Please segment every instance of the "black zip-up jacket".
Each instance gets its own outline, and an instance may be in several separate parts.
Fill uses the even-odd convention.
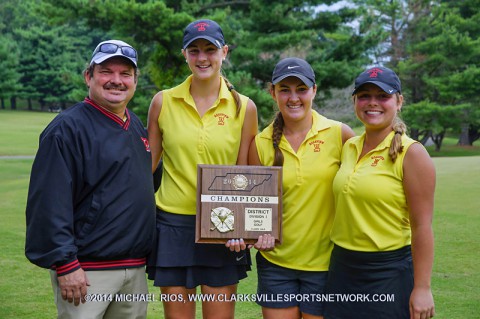
[[[145,265],[145,258],[152,248],[155,234],[155,204],[151,166],[151,155],[146,131],[141,122],[131,111],[126,111],[127,118],[126,122],[87,98],[57,116],[40,135],[39,148],[32,167],[26,211],[26,241],[25,252],[28,259],[40,267],[56,269],[58,275],[64,275],[81,268],[88,270],[113,269],[139,267]]]

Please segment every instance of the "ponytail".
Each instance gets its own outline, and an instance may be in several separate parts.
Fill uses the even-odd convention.
[[[404,122],[402,120],[397,114],[393,122],[393,131],[395,132],[394,137],[391,143],[389,151],[389,155],[392,161],[395,162],[398,156],[398,154],[402,153],[404,148],[402,144],[402,135],[407,132],[406,131],[406,126]]]

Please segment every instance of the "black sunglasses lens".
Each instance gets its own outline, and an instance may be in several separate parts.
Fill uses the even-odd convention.
[[[133,48],[123,46],[125,47],[121,47],[121,50],[123,54],[124,55],[131,58],[136,58],[136,52]]]
[[[109,43],[105,43],[100,46],[99,51],[105,53],[115,53],[118,49],[118,45]]]
[[[129,46],[120,46],[116,44],[110,43],[103,43],[93,54],[93,55],[97,54],[99,52],[111,54],[116,53],[119,48],[120,48],[123,55],[127,57],[136,59],[137,55],[136,50]]]

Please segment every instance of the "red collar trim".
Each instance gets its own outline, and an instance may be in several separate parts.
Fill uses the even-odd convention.
[[[130,124],[130,119],[131,121],[130,115],[128,109],[124,110],[127,117],[127,120],[124,122],[119,116],[112,112],[97,104],[92,100],[90,98],[86,97],[84,100],[84,102],[92,106],[98,110],[104,115],[112,120],[118,124],[124,129],[127,130]]]

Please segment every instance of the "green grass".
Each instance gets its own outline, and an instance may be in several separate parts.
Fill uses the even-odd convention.
[[[0,110],[0,118],[2,122],[0,126],[0,156],[11,155],[34,155],[38,148],[38,138],[40,133],[45,127],[58,113],[20,111]]]
[[[437,187],[435,197],[435,213],[434,220],[435,242],[435,260],[433,276],[433,287],[437,306],[438,318],[478,318],[480,311],[480,274],[478,264],[478,253],[480,249],[480,203],[478,194],[480,190],[480,157],[446,157],[444,158],[434,158],[437,174]]]
[[[452,318],[472,319],[477,318],[480,311],[480,274],[478,264],[478,252],[480,248],[480,203],[478,195],[480,190],[480,156],[466,156],[464,157],[441,157],[434,158],[437,174],[437,183],[434,220],[433,224],[435,235],[435,261],[432,282],[437,314],[435,318],[443,319]],[[56,313],[48,271],[37,267],[28,262],[24,255],[25,227],[25,219],[24,215],[29,177],[32,159],[0,159],[0,291],[0,318],[45,319],[55,318]],[[0,155],[33,155],[37,147],[38,135],[44,127],[55,115],[49,113],[0,111],[0,117],[3,123],[0,127]],[[243,302],[236,305],[236,318],[247,319],[262,317],[260,307],[251,302]],[[256,292],[256,273],[255,265],[247,278],[239,284],[239,293],[251,294]],[[157,301],[149,304],[149,319],[163,318],[162,304]],[[160,290],[150,284],[150,291],[158,296]],[[201,317],[200,304],[197,308],[197,318]],[[6,130],[4,124],[9,125]]]
[[[458,137],[447,137],[443,140],[441,148],[439,151],[435,151],[435,146],[428,146],[427,150],[432,157],[444,157],[467,156],[480,156],[480,146],[478,146],[480,142],[478,140],[473,143],[473,146],[457,146],[458,141]]]
[[[52,307],[53,299],[52,290],[49,286],[48,272],[29,263],[24,256],[24,246],[25,230],[24,213],[31,160],[0,160],[0,211],[2,221],[0,225],[0,246],[0,267],[2,274],[0,278],[0,300],[0,312],[3,318],[41,318],[54,318],[54,313]]]
[[[475,141],[472,146],[458,146],[458,135],[453,137],[445,137],[442,143],[440,151],[436,151],[434,145],[427,146],[426,148],[431,157],[445,157],[468,156],[480,156],[480,140]],[[361,135],[364,131],[364,126],[352,127],[356,135]]]

